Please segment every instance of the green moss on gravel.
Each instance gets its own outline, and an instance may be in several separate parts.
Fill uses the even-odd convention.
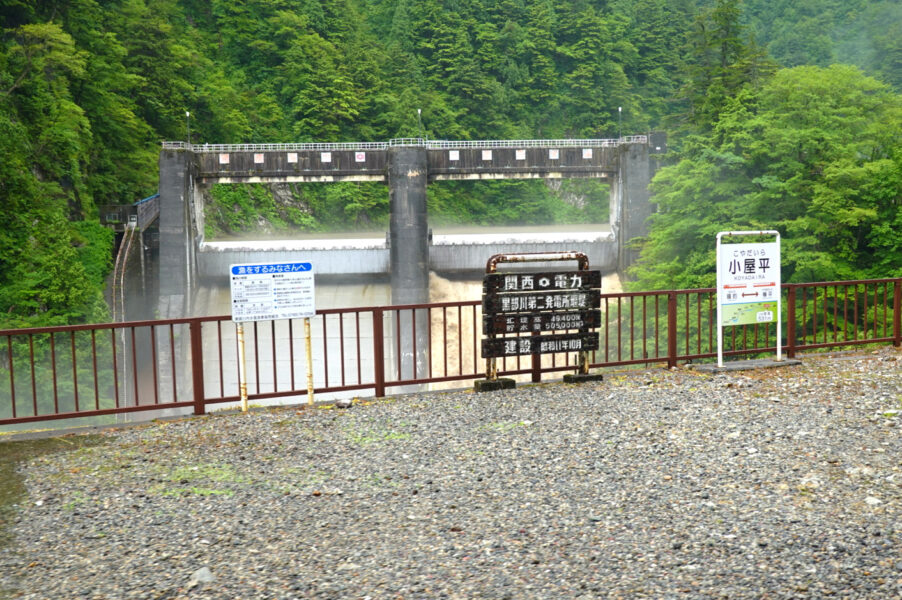
[[[16,508],[28,496],[24,478],[18,471],[19,464],[37,457],[53,453],[74,451],[102,444],[104,437],[97,435],[80,435],[73,436],[0,442],[0,549],[9,546],[13,541],[8,529],[15,518]],[[10,597],[11,591],[0,589],[0,599]]]

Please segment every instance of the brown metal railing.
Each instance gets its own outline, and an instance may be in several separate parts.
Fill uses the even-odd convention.
[[[0,340],[4,341],[0,354],[0,425],[87,416],[100,416],[120,413],[190,406],[192,402],[179,399],[190,398],[190,385],[185,384],[186,375],[179,372],[181,338],[188,339],[189,319],[10,330],[0,331]]]
[[[125,413],[173,409],[178,413],[202,414],[212,405],[238,401],[236,334],[229,316],[0,331],[0,425],[88,417],[105,417]],[[484,378],[484,362],[479,354],[482,326],[481,301],[477,300],[417,305],[320,310],[312,321],[315,394],[357,393],[375,395]],[[716,356],[716,303],[713,288],[602,294],[602,325],[599,329],[600,349],[590,355],[590,368],[659,364],[671,367],[681,362],[708,360]],[[783,285],[784,350],[789,358],[807,350],[874,344],[902,345],[902,278]],[[307,394],[303,329],[291,321],[265,321],[246,326],[249,400],[301,397]],[[724,333],[725,356],[751,356],[772,353],[777,341],[773,323],[729,328]],[[537,382],[543,374],[575,369],[575,357],[569,354],[499,358],[498,375],[528,375]]]

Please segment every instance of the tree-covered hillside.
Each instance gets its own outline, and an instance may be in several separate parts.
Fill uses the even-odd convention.
[[[679,264],[663,272],[655,253],[669,251],[684,264],[698,253],[694,245],[667,247],[662,237],[681,224],[674,214],[681,203],[711,204],[746,221],[779,213],[786,235],[831,242],[822,251],[833,257],[809,276],[828,277],[899,269],[892,255],[898,199],[898,95],[902,81],[899,3],[888,0],[807,0],[803,2],[740,0],[227,0],[0,0],[0,204],[0,327],[104,319],[101,293],[113,239],[97,222],[98,204],[131,202],[155,192],[160,140],[186,140],[211,143],[387,140],[396,137],[459,139],[608,136],[666,129],[675,152],[656,185],[663,217],[656,219],[638,278],[641,285],[671,285],[705,278],[685,275]],[[308,229],[380,225],[387,218],[387,194],[377,186],[296,186],[285,204],[251,188],[215,190],[219,230],[241,230],[256,211],[272,215],[268,223]],[[537,182],[432,185],[429,194],[430,218],[452,222],[533,223],[604,218],[601,201],[572,207],[559,200],[568,194],[602,199],[604,189],[582,183],[560,193]],[[706,190],[703,170],[721,171],[726,164],[735,189]],[[831,119],[837,125],[834,142],[811,137]],[[727,209],[732,203],[758,206],[757,211]],[[688,211],[687,217],[714,218],[710,212]],[[818,99],[808,106],[800,89]],[[828,66],[840,60],[860,68]],[[841,102],[866,101],[854,110]],[[851,231],[828,236],[831,227]],[[803,146],[819,153],[799,155]]]
[[[741,21],[737,2],[721,2],[698,18],[688,79],[682,92],[689,104],[670,163],[656,175],[652,187],[657,210],[650,220],[650,234],[643,244],[640,262],[631,269],[636,289],[708,287],[715,284],[714,238],[719,231],[778,229],[782,237],[783,281],[798,282],[902,276],[902,98],[892,87],[850,65],[780,67],[767,56]]]

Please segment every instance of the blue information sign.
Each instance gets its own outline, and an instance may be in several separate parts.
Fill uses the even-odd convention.
[[[232,320],[237,322],[301,318],[315,316],[314,291],[314,274],[312,264],[307,262],[285,262],[283,263],[258,263],[235,265],[230,265],[230,277]]]
[[[312,271],[312,264],[307,262],[294,262],[290,263],[257,263],[242,265],[232,265],[230,269],[232,275],[260,274],[281,273],[290,273]]]

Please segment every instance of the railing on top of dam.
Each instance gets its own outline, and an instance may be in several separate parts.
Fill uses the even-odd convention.
[[[398,138],[385,142],[292,143],[232,144],[193,144],[176,141],[164,141],[161,146],[165,150],[190,150],[194,152],[252,152],[275,151],[327,151],[350,150],[384,150],[390,147],[401,146],[421,146],[428,149],[497,148],[517,148],[614,147],[624,144],[648,143],[648,135],[635,135],[618,138],[600,139],[485,140],[463,141],[431,140],[420,138]]]
[[[238,401],[236,334],[229,316],[209,317],[0,331],[0,425],[170,409],[203,415],[210,406]],[[480,300],[415,305],[319,310],[312,320],[315,394],[358,393],[378,396],[407,387],[483,379],[485,362],[479,357],[482,318]],[[716,303],[713,289],[700,289],[601,294],[600,349],[591,355],[590,368],[661,365],[712,359],[716,356]],[[902,344],[902,278],[783,285],[785,320],[783,346],[788,358],[803,350],[851,347],[866,344]],[[253,322],[246,327],[249,399],[253,400],[306,396],[304,326],[292,321]],[[776,331],[772,324],[736,326],[725,331],[725,356],[747,356],[774,352]],[[574,370],[574,354],[544,356],[541,360],[521,356],[498,361],[499,376],[527,375],[537,382],[543,374]],[[416,326],[428,315],[427,349],[418,353]],[[413,356],[423,360],[415,366],[401,358],[402,338],[413,341]]]

